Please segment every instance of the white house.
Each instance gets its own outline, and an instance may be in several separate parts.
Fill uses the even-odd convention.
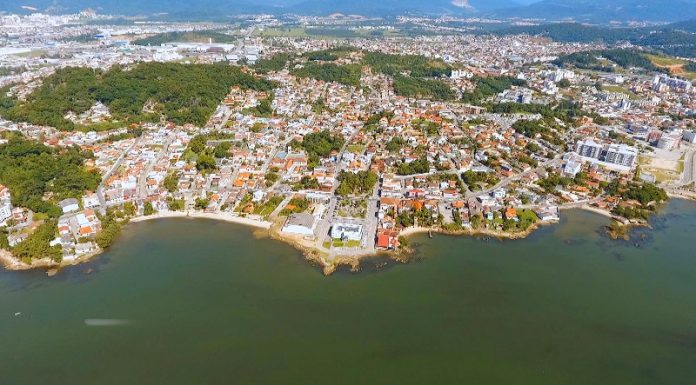
[[[80,209],[78,200],[74,198],[69,198],[59,202],[59,205],[64,213],[69,213],[78,211]]]
[[[82,198],[83,206],[85,209],[90,208],[94,208],[100,206],[100,202],[96,193],[91,193],[93,194],[86,195]]]
[[[354,224],[336,223],[331,228],[331,235],[332,239],[349,240],[356,241],[360,241],[362,237],[363,226],[359,224]]]
[[[306,236],[310,236],[314,235],[314,230],[316,226],[316,219],[313,215],[306,213],[301,213],[297,214],[293,214],[289,216],[281,231],[285,233],[301,235]]]
[[[11,196],[10,192],[8,188],[0,184],[0,223],[4,222],[12,216],[12,211]]]

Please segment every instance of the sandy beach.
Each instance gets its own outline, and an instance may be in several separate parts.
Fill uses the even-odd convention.
[[[564,208],[563,206],[559,206],[559,210],[577,209],[589,211],[606,217],[609,218],[613,218],[613,216],[610,211],[596,207],[595,207],[588,205],[582,205],[584,206],[576,207],[570,207]]]
[[[265,229],[269,229],[273,223],[266,221],[234,216],[224,213],[215,213],[195,212],[168,211],[164,212],[160,212],[156,214],[148,216],[142,216],[129,219],[131,223],[142,222],[150,220],[173,218],[200,218],[217,220]]]
[[[135,217],[130,219],[130,223],[142,222],[151,220],[173,218],[199,218],[210,219],[239,224],[265,230],[270,229],[272,223],[267,221],[238,217],[223,213],[185,212],[179,212],[167,211],[148,216]],[[58,268],[87,262],[95,256],[101,254],[102,250],[86,255],[80,257],[74,260],[59,263],[46,259],[36,260],[29,264],[24,263],[13,257],[9,251],[5,250],[0,250],[0,265],[9,270],[25,270],[37,268]]]

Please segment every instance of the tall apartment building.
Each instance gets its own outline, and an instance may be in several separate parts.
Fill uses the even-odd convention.
[[[580,155],[587,158],[599,159],[603,148],[603,146],[591,139],[578,142],[576,149],[576,152]]]
[[[585,161],[598,164],[608,168],[623,172],[629,171],[636,163],[638,156],[638,149],[622,144],[603,144],[596,142],[592,139],[588,139],[577,142],[576,151]]]
[[[604,161],[608,163],[620,165],[628,167],[632,167],[634,164],[638,156],[638,152],[637,149],[621,144],[610,144],[607,149],[604,157]]]

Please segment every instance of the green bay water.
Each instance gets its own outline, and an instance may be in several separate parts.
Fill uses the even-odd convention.
[[[466,384],[651,384],[696,384],[696,204],[675,199],[652,220],[653,230],[637,230],[631,242],[609,240],[600,229],[608,220],[595,214],[577,211],[565,212],[561,224],[544,227],[525,240],[501,241],[465,237],[421,236],[411,239],[418,247],[414,261],[403,265],[368,262],[361,273],[340,272],[327,278],[305,261],[297,251],[281,242],[254,238],[252,230],[237,225],[206,220],[168,219],[130,225],[114,247],[88,264],[70,268],[49,279],[44,272],[0,272],[0,385],[60,384]]]

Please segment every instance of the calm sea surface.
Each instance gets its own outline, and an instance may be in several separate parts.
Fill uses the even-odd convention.
[[[674,200],[653,221],[654,230],[637,230],[632,242],[610,241],[600,230],[607,220],[594,214],[576,211],[564,213],[562,224],[543,228],[524,241],[503,241],[441,236],[412,238],[418,249],[416,260],[403,266],[370,261],[358,275],[344,270],[328,278],[304,261],[299,253],[287,245],[267,239],[256,239],[247,227],[205,220],[172,219],[129,225],[115,247],[89,264],[67,269],[51,279],[42,272],[0,272],[0,385],[60,384],[274,384],[502,384],[586,384],[675,385],[696,383],[696,203]]]

